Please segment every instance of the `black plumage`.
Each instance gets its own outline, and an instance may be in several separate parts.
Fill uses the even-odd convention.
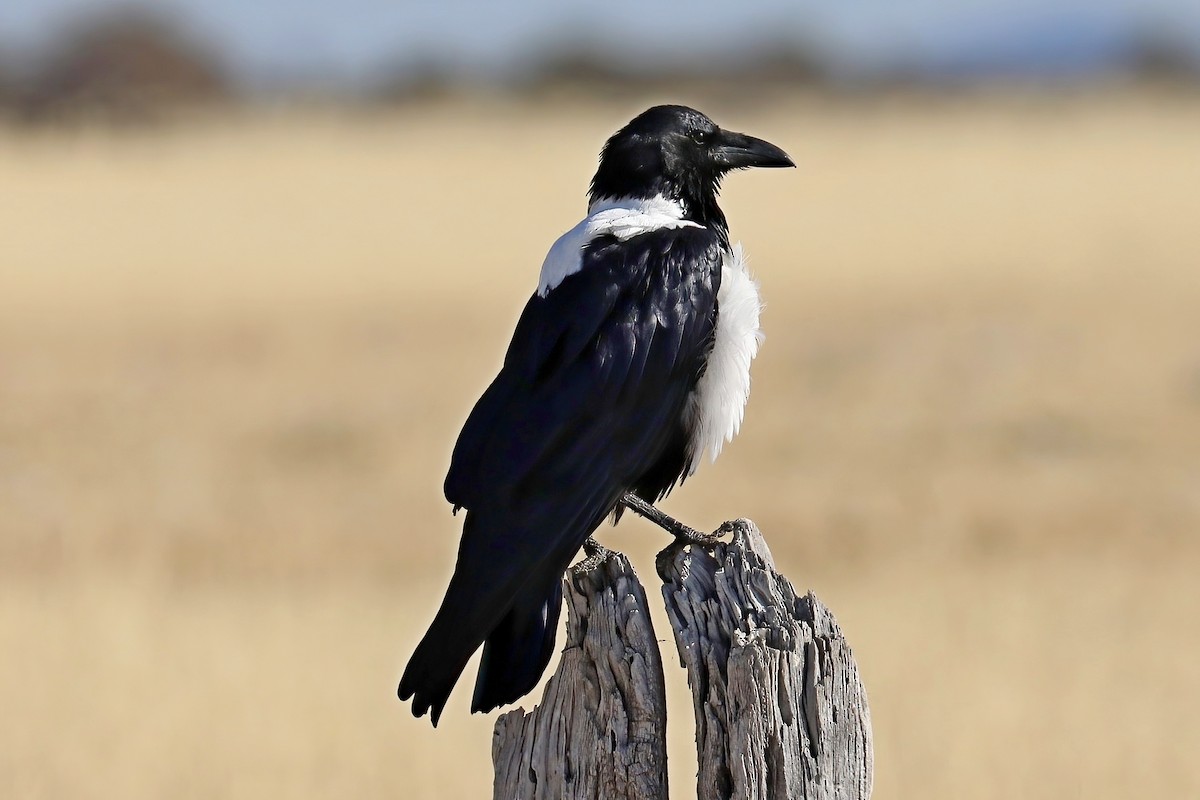
[[[561,576],[584,542],[630,490],[653,503],[687,474],[694,455],[689,400],[706,368],[717,327],[722,266],[730,251],[726,223],[715,201],[720,174],[738,166],[791,164],[779,150],[761,141],[722,131],[700,113],[681,107],[659,107],[642,114],[607,143],[592,188],[592,203],[608,197],[647,198],[662,196],[678,203],[685,222],[624,237],[600,235],[583,246],[578,267],[544,294],[533,294],[523,310],[500,372],[476,404],[459,436],[445,483],[446,499],[467,511],[456,568],[440,610],[409,663],[398,690],[402,700],[412,697],[414,715],[431,712],[434,723],[473,652],[484,647],[471,710],[485,711],[517,699],[534,687],[552,655],[561,602]],[[721,153],[740,146],[748,163],[724,163]]]

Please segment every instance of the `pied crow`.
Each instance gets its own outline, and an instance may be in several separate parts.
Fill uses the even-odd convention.
[[[739,429],[750,386],[749,367],[760,343],[758,290],[746,270],[740,246],[731,247],[727,221],[716,200],[724,174],[740,168],[795,166],[782,149],[760,139],[722,129],[705,115],[685,106],[665,105],[645,110],[606,142],[590,186],[588,216],[552,244],[535,289],[520,317],[499,373],[474,406],[455,445],[444,491],[454,510],[467,510],[457,563],[441,607],[408,664],[397,691],[418,717],[429,712],[435,726],[451,691],[475,650],[484,646],[471,711],[487,711],[520,698],[535,686],[552,655],[561,604],[561,576],[605,516],[618,513],[624,495],[653,504],[694,471],[704,456],[714,458]]]

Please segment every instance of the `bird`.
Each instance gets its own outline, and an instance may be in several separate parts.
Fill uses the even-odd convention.
[[[483,713],[518,700],[534,688],[552,657],[562,602],[561,576],[606,517],[619,518],[623,505],[646,509],[694,473],[705,456],[714,460],[739,429],[750,388],[750,363],[759,349],[761,300],[740,245],[731,245],[727,220],[717,202],[722,179],[731,171],[754,167],[795,167],[791,158],[775,144],[721,128],[703,113],[682,105],[658,105],[640,113],[605,142],[589,188],[587,216],[554,242],[544,260],[537,285],[519,317],[500,371],[472,409],[453,449],[443,493],[455,512],[466,510],[456,564],[442,604],[407,664],[397,691],[418,718],[429,712],[434,727],[471,656],[483,646],[470,711]]]

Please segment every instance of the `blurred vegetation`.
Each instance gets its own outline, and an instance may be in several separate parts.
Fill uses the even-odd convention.
[[[566,45],[547,51],[526,68],[507,80],[486,87],[525,99],[540,100],[581,94],[595,98],[618,98],[669,93],[716,96],[729,100],[751,93],[818,87],[834,80],[824,57],[802,42],[780,41],[759,46],[748,58],[689,61],[651,67],[645,64],[623,62],[595,44]],[[375,102],[394,104],[452,97],[465,89],[461,75],[450,67],[427,63],[418,67],[395,69],[384,75],[367,94]]]
[[[833,93],[928,89],[938,92],[1001,77],[987,74],[941,75],[899,63],[872,73],[849,76],[814,42],[766,36],[763,43],[742,57],[701,57],[654,65],[621,58],[598,43],[571,39],[533,59],[525,68],[501,75],[468,73],[452,62],[414,61],[400,52],[392,67],[382,63],[364,86],[308,85],[302,79],[276,86],[270,96],[344,105],[392,107],[441,101],[484,92],[532,101],[585,96],[595,99],[682,94],[728,103],[801,89]],[[163,11],[132,7],[98,12],[68,21],[43,49],[17,57],[0,51],[0,117],[27,124],[94,122],[130,124],[157,122],[183,110],[226,107],[263,100],[265,93],[244,91],[219,46],[204,41],[177,17]],[[1171,29],[1150,29],[1132,33],[1126,46],[1092,76],[1093,80],[1122,80],[1190,90],[1200,86],[1200,61]]]
[[[216,52],[193,39],[169,16],[140,9],[126,9],[81,19],[64,29],[45,50],[30,58],[33,63],[0,66],[0,104],[18,121],[38,123],[92,120],[120,123],[150,122],[181,108],[225,104],[233,101],[233,85]]]

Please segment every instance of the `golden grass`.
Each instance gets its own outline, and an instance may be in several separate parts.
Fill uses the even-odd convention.
[[[638,109],[614,104],[564,108],[450,107],[377,118],[260,117],[153,134],[0,135],[0,706],[0,797],[479,797],[490,787],[490,718],[468,717],[460,695],[435,733],[393,700],[394,681],[440,597],[458,533],[439,492],[450,445],[471,403],[492,372],[550,239],[578,219],[595,152],[607,132]],[[1129,94],[1075,98],[1015,97],[849,104],[797,98],[769,110],[712,109],[717,119],[785,145],[801,169],[731,177],[724,206],[764,285],[767,335],[743,436],[667,504],[699,526],[744,513],[760,522],[785,573],[818,591],[843,622],[868,684],[876,728],[878,796],[943,798],[1182,797],[1200,795],[1200,691],[1196,691],[1200,604],[1200,200],[1200,102]],[[685,686],[671,671],[675,796],[691,792]],[[660,535],[634,520],[605,535],[649,575]]]

